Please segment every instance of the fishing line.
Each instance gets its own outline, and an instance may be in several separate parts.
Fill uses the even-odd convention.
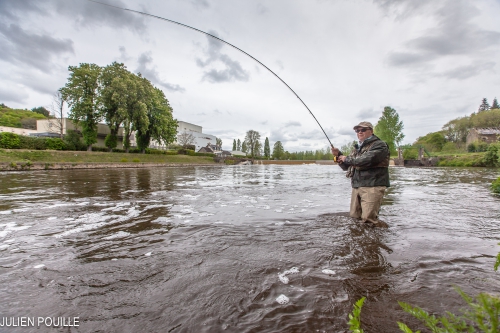
[[[97,1],[93,0],[87,0],[87,1],[106,6],[117,9],[131,12],[155,18],[175,24],[195,31],[206,35],[230,46],[246,55],[258,63],[265,68],[275,76],[296,96],[309,112],[321,129],[329,142],[331,147],[333,148],[333,145],[330,140],[323,128],[312,112],[302,99],[298,95],[289,85],[274,72],[260,61],[248,53],[239,48],[232,44],[216,36],[201,30],[182,23],[158,16],[151,14],[139,11],[121,7]]]

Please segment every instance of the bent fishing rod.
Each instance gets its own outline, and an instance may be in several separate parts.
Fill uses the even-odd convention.
[[[306,104],[290,86],[274,72],[260,61],[248,53],[234,45],[216,36],[201,30],[185,24],[172,20],[155,15],[144,12],[121,7],[101,2],[94,0],[87,0],[87,1],[120,10],[127,11],[151,17],[172,23],[190,29],[208,36],[217,40],[241,52],[251,58],[270,72],[282,82],[300,101],[309,112],[321,129],[330,144],[333,149],[334,147],[326,133],[320,123]]]

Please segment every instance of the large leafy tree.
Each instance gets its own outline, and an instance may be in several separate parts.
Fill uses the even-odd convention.
[[[246,133],[245,141],[247,149],[247,152],[251,154],[249,155],[253,158],[259,155],[259,151],[261,146],[260,141],[260,134],[258,131],[250,130]]]
[[[278,159],[279,160],[283,158],[285,153],[284,148],[281,142],[282,141],[277,141],[274,145],[272,155],[274,159]]]
[[[247,145],[245,141],[244,140],[241,147],[241,151],[247,154],[248,152],[248,150]]]
[[[99,77],[101,73],[101,67],[95,64],[82,63],[78,66],[69,66],[70,75],[66,84],[60,91],[64,100],[68,103],[70,110],[68,117],[74,122],[82,126],[83,139],[90,152],[92,149],[92,144],[97,143],[97,125],[101,118],[101,114],[98,111],[97,105],[98,99],[98,95]]]
[[[268,137],[266,137],[264,147],[264,158],[265,156],[268,160],[269,159],[271,154],[270,150],[270,146]]]
[[[130,73],[122,63],[113,62],[112,64],[103,68],[99,80],[99,109],[109,127],[110,131],[105,140],[105,145],[111,150],[116,147],[118,141],[117,136],[120,127],[128,117],[128,109],[130,105],[136,102],[137,97],[136,86],[133,80],[137,80],[134,74]]]
[[[151,139],[153,139],[160,143],[167,145],[175,141],[177,132],[178,123],[173,117],[172,113],[173,111],[163,92],[159,89],[152,86],[150,82],[145,78],[141,78],[145,87],[145,90],[148,90],[146,103],[148,111],[147,114],[147,126],[137,126],[136,132],[136,136],[138,147],[145,154],[145,149],[149,146]]]
[[[242,149],[241,143],[240,139],[237,139],[237,145],[236,149],[237,151],[241,151]]]
[[[391,154],[396,154],[396,146],[401,142],[404,137],[402,131],[404,127],[403,123],[400,119],[395,109],[391,108],[390,106],[386,106],[379,120],[374,129],[374,132],[377,136],[388,144]]]
[[[447,140],[453,142],[457,143],[461,142],[465,143],[466,141],[467,135],[472,125],[470,117],[463,117],[457,118],[446,123],[442,128],[445,136]]]
[[[218,150],[222,150],[222,139],[218,138],[216,138],[216,146]]]
[[[233,139],[233,143],[232,150],[235,151],[236,151],[237,147],[236,139]]]

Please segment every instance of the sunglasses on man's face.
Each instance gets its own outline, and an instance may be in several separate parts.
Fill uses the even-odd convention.
[[[358,133],[363,132],[363,133],[367,131],[369,129],[367,128],[361,128],[359,129],[355,129],[355,132]]]

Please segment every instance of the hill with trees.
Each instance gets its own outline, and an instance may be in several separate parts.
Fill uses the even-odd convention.
[[[2,103],[0,106],[0,126],[31,129],[36,129],[36,120],[43,119],[47,119],[49,116],[49,111],[43,107],[36,107],[31,110],[23,109],[14,109],[9,107]]]

